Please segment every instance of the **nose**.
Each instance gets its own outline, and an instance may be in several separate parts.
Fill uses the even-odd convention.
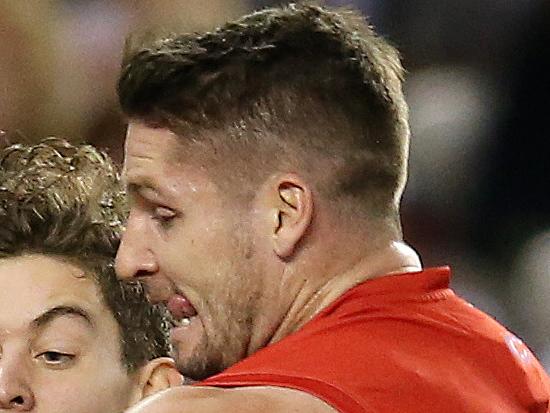
[[[11,411],[15,412],[24,411],[29,411],[33,409],[35,402],[33,393],[31,389],[29,381],[26,377],[26,372],[24,367],[20,363],[10,362],[4,358],[0,363],[0,409],[3,411]]]
[[[128,218],[126,229],[122,236],[121,242],[118,249],[115,262],[115,270],[119,279],[127,279],[152,275],[158,271],[158,266],[156,258],[151,248],[144,220],[130,214]]]

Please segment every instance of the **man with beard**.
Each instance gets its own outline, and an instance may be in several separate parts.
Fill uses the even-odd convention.
[[[397,51],[375,33],[359,14],[309,5],[291,6],[256,12],[209,33],[170,37],[128,53],[117,87],[122,108],[129,120],[124,170],[131,210],[116,262],[119,278],[144,280],[154,300],[165,302],[179,324],[171,331],[181,373],[201,381],[197,386],[170,390],[135,407],[131,412],[349,412],[547,412],[550,392],[547,375],[523,343],[495,321],[457,297],[449,288],[449,268],[422,269],[418,255],[403,240],[398,207],[405,183],[409,136],[408,111],[401,88],[403,73]]]

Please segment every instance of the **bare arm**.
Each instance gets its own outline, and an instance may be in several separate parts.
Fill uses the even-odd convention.
[[[246,387],[230,389],[221,389],[217,388],[185,386],[166,390],[146,399],[129,409],[124,413],[214,413],[218,412],[263,413],[337,413],[337,411],[321,400],[304,392],[284,388],[272,387]]]

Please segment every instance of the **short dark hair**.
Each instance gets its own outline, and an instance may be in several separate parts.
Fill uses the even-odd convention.
[[[137,283],[121,283],[115,277],[113,262],[119,242],[126,209],[117,171],[110,159],[103,153],[88,145],[74,146],[62,139],[48,138],[35,145],[16,144],[3,149],[0,153],[0,259],[15,257],[27,254],[41,254],[60,258],[74,263],[86,271],[96,282],[107,306],[112,312],[120,329],[122,361],[129,371],[133,371],[151,359],[169,354],[168,321],[164,310],[149,303],[141,285]]]
[[[265,9],[224,25],[213,32],[172,36],[138,48],[128,48],[117,87],[120,104],[127,117],[154,127],[168,128],[183,137],[208,138],[214,130],[225,131],[223,142],[211,142],[219,147],[230,146],[232,156],[239,151],[237,145],[241,145],[243,156],[256,174],[265,170],[269,162],[298,165],[317,179],[331,171],[332,175],[318,189],[328,194],[330,199],[348,199],[372,216],[391,217],[399,230],[398,206],[406,178],[409,133],[408,110],[402,91],[403,70],[397,50],[377,34],[359,13],[345,9],[331,9],[315,5],[292,5]],[[253,165],[256,157],[263,167]]]

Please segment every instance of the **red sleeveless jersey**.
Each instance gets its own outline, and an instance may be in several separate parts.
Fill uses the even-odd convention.
[[[259,386],[277,386],[300,390],[320,398],[340,412],[349,413],[399,412],[406,413],[528,413],[549,413],[550,380],[537,360],[521,341],[492,318],[457,296],[449,288],[450,269],[442,266],[420,272],[386,276],[367,281],[348,291],[297,332],[241,361],[220,374],[197,384],[224,387]]]

